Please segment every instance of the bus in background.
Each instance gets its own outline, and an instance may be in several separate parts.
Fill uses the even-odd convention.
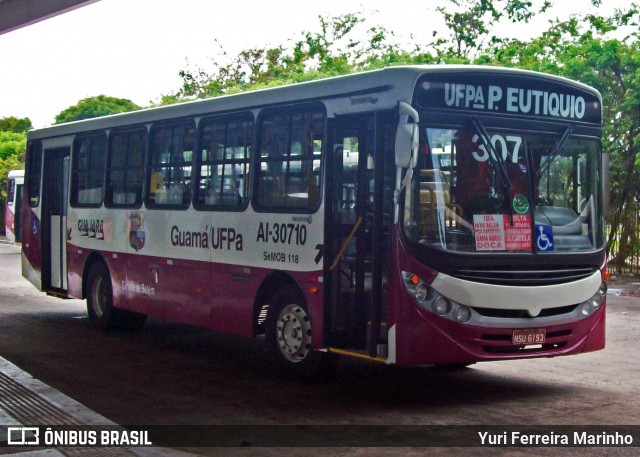
[[[339,354],[406,366],[433,364],[465,366],[479,361],[568,355],[603,349],[605,342],[605,262],[603,181],[606,176],[601,150],[601,96],[595,89],[563,78],[520,70],[475,66],[413,66],[386,69],[65,124],[29,132],[23,220],[23,275],[42,291],[62,297],[86,298],[90,322],[99,329],[140,329],[149,315],[248,337],[262,336],[279,365],[303,377],[314,373]]]
[[[24,177],[24,170],[12,170],[8,172],[7,181],[7,188],[6,190],[7,196],[5,208],[5,233],[9,241],[16,243],[20,242],[20,238],[21,228],[20,228],[22,196]]]

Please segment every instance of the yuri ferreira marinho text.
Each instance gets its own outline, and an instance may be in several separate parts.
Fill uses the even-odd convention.
[[[571,434],[556,433],[552,431],[545,433],[526,433],[514,431],[505,431],[497,434],[486,432],[478,432],[482,445],[530,446],[544,446],[546,445],[557,446],[628,446],[633,445],[634,439],[632,435],[617,432],[611,433],[606,432],[594,433],[576,431]]]

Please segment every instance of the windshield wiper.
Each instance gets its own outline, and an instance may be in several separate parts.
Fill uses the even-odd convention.
[[[505,161],[501,154],[498,154],[494,146],[491,141],[491,138],[481,121],[470,116],[469,120],[476,131],[482,144],[488,153],[489,159],[494,166],[498,178],[507,197],[503,203],[509,207],[509,214],[512,214],[511,201],[512,184],[509,178]]]
[[[545,173],[552,163],[562,151],[563,148],[566,142],[569,138],[572,132],[572,126],[568,126],[559,140],[556,144],[553,150],[549,152],[547,160],[540,168],[538,171],[537,176],[541,176]]]

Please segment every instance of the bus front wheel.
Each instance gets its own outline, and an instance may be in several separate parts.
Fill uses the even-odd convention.
[[[101,262],[97,262],[92,265],[88,275],[87,294],[87,308],[89,320],[92,326],[102,331],[117,330],[135,331],[141,329],[146,320],[146,315],[120,309],[113,307],[113,294],[109,272],[105,264]]]
[[[266,341],[269,352],[279,367],[289,374],[302,379],[311,379],[328,372],[333,364],[331,354],[316,351],[312,349],[312,340],[313,336],[310,316],[301,293],[295,286],[288,286],[279,290],[271,300],[266,325]]]

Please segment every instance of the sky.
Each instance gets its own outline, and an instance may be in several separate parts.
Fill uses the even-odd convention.
[[[423,43],[429,41],[434,28],[442,25],[434,8],[445,0],[262,0],[215,1],[211,0],[101,0],[87,6],[5,34],[0,36],[0,117],[29,117],[36,128],[51,125],[58,113],[85,98],[102,94],[130,100],[143,107],[159,99],[161,95],[174,92],[183,84],[178,72],[189,64],[203,67],[223,49],[230,57],[246,48],[282,45],[299,38],[302,31],[319,29],[318,16],[334,16],[362,11],[368,19],[367,24],[384,26],[393,32],[398,40],[407,43],[416,40]],[[566,17],[570,14],[594,11],[588,0],[554,0],[556,4],[548,16],[538,16],[526,26],[505,27],[505,34],[524,39],[532,37],[546,29],[550,17]],[[628,5],[627,0],[603,0],[601,13]]]

